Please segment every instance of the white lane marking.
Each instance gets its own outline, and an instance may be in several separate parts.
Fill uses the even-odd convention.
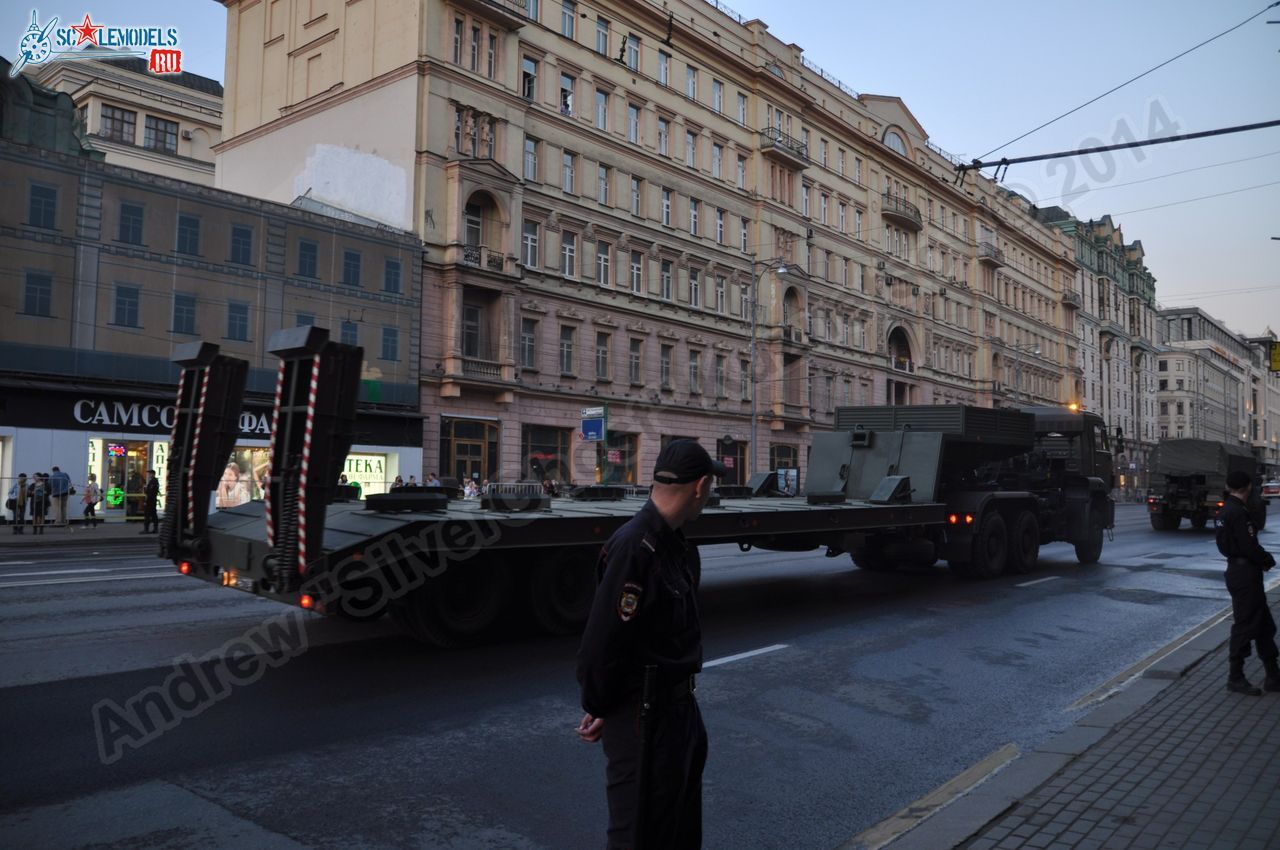
[[[180,579],[185,577],[175,573],[121,576],[51,580],[26,582],[0,583],[0,589],[40,586],[75,583],[85,583],[141,579],[170,578]]]
[[[773,645],[704,662],[703,667],[704,669],[725,664],[755,656],[787,648],[788,645],[782,644]]]
[[[38,563],[35,561],[18,560],[20,561],[10,561],[0,562],[0,566],[7,566],[30,565]]]
[[[109,570],[104,568],[87,568],[83,569],[68,569],[47,571],[8,573],[4,573],[2,578],[30,577],[32,576],[73,574],[86,573],[94,573],[109,572]]]
[[[1029,587],[1038,584],[1058,579],[1061,576],[1050,576],[1014,585],[1017,587]]]

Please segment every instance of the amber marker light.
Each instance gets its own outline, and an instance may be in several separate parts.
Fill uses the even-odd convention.
[[[972,514],[966,514],[964,518],[965,524],[970,525],[973,523],[974,519]]]
[[[1081,406],[1077,403],[1073,402],[1068,405],[1068,409],[1072,412],[1079,412]]]
[[[308,594],[303,594],[300,599],[299,603],[302,608],[310,610],[314,607],[314,600],[312,596]]]

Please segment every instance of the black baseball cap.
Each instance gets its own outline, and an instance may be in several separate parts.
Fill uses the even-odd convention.
[[[657,482],[667,484],[680,484],[692,482],[708,475],[723,477],[728,473],[723,463],[714,460],[696,440],[682,439],[670,441],[661,451],[654,468],[653,478]]]

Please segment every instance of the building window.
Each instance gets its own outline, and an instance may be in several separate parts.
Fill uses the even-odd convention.
[[[355,321],[345,320],[340,323],[340,342],[345,345],[356,346],[359,344],[358,339],[358,328]]]
[[[315,324],[315,318],[314,314],[301,313],[297,313],[296,316],[295,326],[299,327],[312,326]]]
[[[699,231],[700,201],[696,199],[690,199],[689,210],[689,227],[691,235],[697,236]]]
[[[609,50],[610,22],[606,19],[598,16],[596,28],[596,51],[602,55],[608,56]]]
[[[713,79],[712,86],[712,108],[718,114],[723,112],[723,82]]]
[[[538,147],[539,141],[532,137],[526,136],[524,142],[524,179],[531,181],[537,181]]]
[[[750,401],[750,379],[751,361],[743,359],[740,362],[739,382],[740,384],[740,397],[742,401]]]
[[[723,146],[717,144],[712,144],[712,163],[711,172],[713,177],[719,179],[722,177]]]
[[[807,184],[802,187],[802,200],[801,211],[803,216],[807,218],[810,216],[810,188]]]
[[[120,216],[118,232],[118,241],[128,244],[141,245],[142,239],[144,208],[140,205],[128,203],[120,203]]]
[[[598,129],[604,130],[608,130],[608,92],[598,89],[596,91],[596,109],[595,124]]]
[[[596,378],[599,380],[606,380],[610,379],[609,361],[609,354],[610,334],[606,333],[598,332],[596,339]]]
[[[715,393],[716,397],[723,398],[727,396],[726,385],[726,358],[722,355],[716,355],[715,360]]]
[[[642,385],[643,341],[638,339],[630,339],[629,362],[629,380],[632,385]]]
[[[522,235],[522,264],[528,268],[536,269],[538,265],[539,226],[536,222],[525,220],[523,224]]]
[[[714,286],[715,308],[717,313],[724,314],[727,310],[727,282],[725,277],[721,276],[716,276]]]
[[[601,164],[598,168],[598,202],[607,205],[609,202],[609,187],[611,180],[610,168]]]
[[[846,154],[845,150],[843,148],[838,149],[837,160],[837,173],[841,176],[843,176],[845,172],[845,158]]]
[[[718,244],[724,244],[725,214],[724,209],[716,209],[716,234],[715,239]]]
[[[343,271],[342,282],[344,285],[356,287],[361,286],[361,270],[362,256],[358,251],[348,250],[344,250],[343,259]]]
[[[740,250],[744,253],[748,251],[748,220],[745,216],[741,219],[740,226]]]
[[[173,333],[191,335],[196,334],[196,309],[197,301],[196,296],[189,294],[175,293],[173,303],[172,328]]]
[[[488,38],[487,65],[487,76],[491,79],[495,79],[497,75],[497,39],[496,35],[490,34]]]
[[[538,62],[525,55],[522,60],[521,91],[523,98],[530,101],[536,101],[537,94]]]
[[[686,95],[691,99],[697,100],[697,80],[698,70],[692,66],[686,66]]]
[[[633,70],[638,70],[639,66],[640,50],[639,38],[634,35],[628,35],[626,42],[625,53],[626,64],[629,69]]]
[[[230,233],[230,251],[229,262],[244,265],[252,265],[252,229],[247,226],[232,225]]]
[[[568,0],[562,0],[561,9],[561,34],[565,37],[572,39],[575,37],[575,29],[577,14],[577,4]]]
[[[630,275],[631,292],[635,294],[640,294],[643,290],[643,254],[639,251],[632,251],[630,255],[630,263],[629,267]]]
[[[481,31],[479,27],[473,25],[471,28],[470,59],[469,66],[471,71],[476,72],[479,68],[479,55]]]
[[[838,228],[841,233],[846,232],[846,213],[847,209],[845,203],[840,203],[838,206]]]
[[[399,361],[399,329],[395,327],[383,327],[382,334],[381,359],[387,361]]]
[[[48,274],[28,271],[26,274],[23,313],[27,315],[48,317],[52,316],[51,308],[52,294],[52,276]]]
[[[642,207],[642,183],[641,178],[631,177],[631,211],[633,215],[640,215]]]
[[[401,262],[397,259],[386,259],[384,265],[384,291],[390,293],[401,293]]]
[[[318,247],[316,243],[308,240],[299,240],[298,249],[297,275],[301,277],[316,278],[317,274]]]
[[[526,10],[527,15],[531,20],[538,21],[540,20],[540,0],[525,0]]]
[[[628,104],[628,120],[627,131],[628,141],[635,143],[640,143],[640,111],[639,107],[633,104]]]
[[[826,224],[828,220],[828,213],[829,197],[824,193],[820,195],[820,219],[821,223]]]
[[[855,209],[854,214],[854,237],[859,240],[863,238],[863,213],[861,209]]]
[[[135,124],[136,120],[136,112],[129,110],[122,109],[104,104],[101,111],[101,121],[98,134],[108,139],[127,144],[134,144],[136,136]]]
[[[661,223],[670,227],[671,221],[672,199],[671,190],[663,187],[662,192],[662,216]]]
[[[227,324],[227,338],[231,340],[248,341],[249,311],[249,306],[247,302],[232,301],[228,303]]]
[[[658,51],[658,81],[661,86],[670,86],[670,70],[671,56],[667,53],[663,51]]]
[[[575,330],[572,326],[562,325],[560,329],[560,341],[559,348],[561,373],[565,375],[574,375],[574,350]]]
[[[563,275],[570,278],[577,277],[576,258],[577,234],[565,230],[562,234],[561,249],[561,270]]]
[[[672,387],[671,379],[672,373],[672,361],[673,349],[672,345],[662,344],[660,351],[660,387],[665,390],[670,390]]]
[[[737,159],[736,184],[738,189],[746,189],[746,170],[747,161],[745,157],[739,156]]]
[[[537,321],[529,318],[522,318],[521,325],[521,334],[520,345],[521,357],[520,364],[522,369],[536,369],[536,341]]]
[[[701,394],[700,377],[700,352],[692,349],[689,353],[689,394]]]
[[[561,114],[567,116],[574,116],[573,99],[576,82],[575,78],[567,74],[562,73],[560,79],[559,104],[559,109]]]
[[[657,125],[657,152],[661,155],[667,157],[669,149],[669,123],[667,119],[663,118],[658,118]]]
[[[453,29],[453,62],[458,65],[462,64],[464,33],[464,21],[460,19],[455,19]]]
[[[596,273],[597,281],[602,285],[609,285],[611,281],[610,269],[612,248],[608,242],[598,240],[596,246]]]
[[[57,189],[54,187],[35,184],[31,184],[29,188],[29,208],[28,222],[31,226],[49,229],[54,229],[56,222]]]
[[[193,216],[179,215],[177,222],[177,239],[176,252],[196,256],[200,254],[200,220]]]
[[[576,156],[573,152],[565,151],[562,157],[562,185],[563,191],[571,194],[574,190],[575,162]]]
[[[861,158],[855,157],[854,170],[854,182],[860,184],[862,183],[862,162]]]
[[[479,358],[488,353],[482,354],[482,333],[484,329],[484,318],[482,308],[474,304],[463,304],[461,327],[461,352],[464,357]]]
[[[689,269],[689,283],[690,305],[692,309],[700,309],[702,305],[700,290],[700,273],[698,269]]]
[[[144,147],[158,151],[173,154],[177,154],[178,123],[148,115],[145,120],[144,129]]]
[[[696,167],[697,135],[695,132],[686,132],[686,165],[690,167]]]
[[[119,326],[132,327],[139,327],[140,292],[138,287],[128,286],[117,286],[116,291],[114,317],[114,324]]]
[[[740,92],[737,95],[737,121],[742,126],[746,126],[747,120],[747,95]]]

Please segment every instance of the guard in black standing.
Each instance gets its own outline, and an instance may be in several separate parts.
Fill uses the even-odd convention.
[[[701,847],[701,778],[707,754],[707,736],[694,694],[694,675],[701,670],[702,653],[700,623],[696,596],[701,568],[698,550],[686,540],[680,528],[698,516],[708,501],[715,480],[727,471],[694,440],[673,440],[662,450],[655,466],[650,501],[604,545],[597,566],[598,587],[579,652],[577,670],[584,716],[576,732],[588,743],[604,739],[609,817],[607,847],[611,850],[679,850]]]
[[[1226,582],[1232,600],[1233,622],[1230,639],[1228,691],[1257,696],[1262,692],[1246,678],[1243,667],[1253,642],[1266,671],[1264,687],[1267,691],[1280,692],[1280,667],[1277,663],[1276,626],[1267,601],[1262,574],[1277,562],[1258,542],[1255,521],[1247,506],[1253,483],[1251,477],[1242,470],[1234,470],[1227,475],[1228,496],[1219,514],[1218,549],[1227,559]]]
[[[143,534],[159,532],[158,501],[160,487],[154,470],[149,468],[144,489],[144,527]]]

